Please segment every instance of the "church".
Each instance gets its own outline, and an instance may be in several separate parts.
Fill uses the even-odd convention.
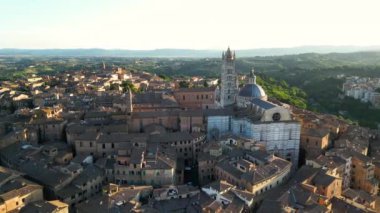
[[[223,109],[223,113],[218,113],[213,115],[209,115],[207,121],[207,131],[209,139],[217,139],[227,135],[234,135],[254,140],[259,144],[264,145],[267,151],[288,160],[292,162],[294,168],[298,165],[301,124],[293,119],[290,110],[282,106],[270,102],[263,88],[257,84],[255,74],[253,68],[250,74],[248,83],[239,89],[238,76],[235,67],[236,54],[228,48],[226,52],[223,52],[222,57],[221,83],[219,93],[220,98],[219,102],[219,106]]]

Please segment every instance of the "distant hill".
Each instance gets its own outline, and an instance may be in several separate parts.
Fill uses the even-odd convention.
[[[74,56],[85,57],[156,57],[166,57],[173,58],[177,57],[200,58],[208,57],[209,58],[220,57],[222,50],[203,50],[181,49],[166,49],[144,50],[107,49],[0,49],[0,56],[57,56],[70,57]],[[251,49],[235,50],[239,57],[269,56],[290,55],[305,53],[344,53],[364,51],[380,51],[380,46],[300,46],[302,47],[286,48],[273,48]]]

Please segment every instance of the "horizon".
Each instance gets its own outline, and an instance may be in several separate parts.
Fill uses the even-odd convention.
[[[113,1],[89,0],[77,1],[73,0],[61,1],[36,0],[38,1],[16,0],[1,2],[3,11],[0,15],[0,49],[97,49],[146,50],[169,49],[220,50],[225,50],[228,44],[234,49],[257,49],[294,48],[308,46],[380,46],[380,30],[377,26],[380,15],[376,12],[379,5],[375,0],[368,1],[364,4],[360,2],[338,0],[333,2],[326,0],[315,2],[307,2],[300,0],[289,1],[285,2],[273,0],[265,1],[250,1],[240,0],[235,2],[210,0],[211,1],[141,0]]]
[[[139,58],[217,58],[227,49],[183,49],[167,48],[147,50],[114,49],[90,48],[60,49],[53,48],[51,49],[28,49],[6,48],[0,48],[0,57],[3,56],[10,57],[8,56],[41,57],[48,57],[52,56],[63,57],[116,57]],[[290,55],[313,54],[351,54],[372,53],[376,54],[380,52],[380,46],[298,46],[300,47],[282,48],[268,48],[246,49],[231,49],[237,53],[237,56],[243,58],[250,57],[285,56]]]
[[[55,47],[49,48],[1,48],[0,46],[0,50],[110,50],[133,51],[145,51],[168,50],[181,50],[202,51],[225,51],[230,46],[231,50],[238,51],[259,50],[282,49],[286,49],[309,48],[362,48],[375,49],[375,51],[379,50],[380,52],[380,45],[303,45],[299,46],[279,47],[272,47],[250,48],[246,48],[238,49],[234,48],[231,46],[227,45],[224,49],[222,48],[207,49],[195,48],[164,48],[140,49],[115,48],[96,48],[98,47],[91,48],[93,47],[85,48],[53,48]]]

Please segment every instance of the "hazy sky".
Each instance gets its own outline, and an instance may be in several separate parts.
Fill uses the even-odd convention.
[[[234,49],[240,49],[274,47],[287,47],[307,45],[380,45],[380,2],[376,0],[237,0],[88,0],[0,0],[0,48],[109,48],[132,49],[179,48],[204,49],[224,49],[229,45]]]

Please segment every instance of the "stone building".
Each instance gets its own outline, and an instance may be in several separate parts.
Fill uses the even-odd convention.
[[[307,151],[310,150],[316,150],[320,151],[324,150],[328,148],[330,144],[329,137],[329,130],[325,129],[317,129],[311,128],[309,129],[304,129],[301,133],[301,147]]]
[[[172,186],[161,187],[163,188],[158,188],[153,190],[153,198],[158,201],[165,200],[186,198],[195,196],[200,193],[200,191],[197,187],[186,185],[170,185]]]
[[[114,184],[110,184],[102,188],[102,193],[95,196],[75,206],[75,212],[82,213],[107,212],[133,212],[141,207],[142,204],[140,202],[141,198],[147,198],[151,193],[153,189],[152,186],[121,186]]]
[[[129,155],[123,155],[119,154],[114,165],[114,176],[115,182],[119,184],[142,185],[150,185],[154,186],[169,185],[176,183],[176,162],[168,157],[160,155],[157,153],[147,153],[142,149],[133,149],[133,152]]]
[[[69,213],[69,205],[58,200],[53,200],[51,201],[38,201],[31,203],[30,203],[23,207],[20,211],[20,213],[34,213],[38,212],[49,213]]]
[[[196,109],[209,109],[216,108],[216,88],[214,87],[205,87],[207,88],[201,87],[203,88],[181,88],[174,91],[174,96],[179,104],[180,107],[183,108],[187,109],[191,108]]]
[[[349,182],[351,187],[355,189],[363,190],[371,194],[377,194],[379,189],[379,181],[380,180],[376,179],[375,172],[376,167],[371,158],[355,151],[345,148],[347,149],[333,149],[326,152],[326,156],[338,156],[346,160],[347,163],[350,162],[350,173],[344,175],[345,178],[350,177],[350,181]],[[347,183],[349,181],[343,181]]]
[[[223,52],[222,57],[223,62],[222,67],[221,77],[220,98],[220,102],[222,107],[224,107],[232,105],[236,103],[236,98],[239,91],[238,90],[238,81],[237,74],[235,68],[235,53],[232,53],[232,52],[229,47],[226,52]]]
[[[264,146],[266,150],[292,162],[294,169],[298,164],[300,137],[300,123],[292,119],[289,110],[285,108],[263,100],[255,98],[247,108],[241,108],[235,111],[226,109],[207,114],[207,131],[209,140],[217,139],[230,134],[236,135],[257,141],[260,144]]]
[[[321,155],[316,158],[307,159],[305,164],[314,168],[323,168],[326,172],[326,174],[342,179],[342,189],[345,189],[350,187],[351,177],[351,157],[349,156],[339,157],[341,156],[329,156]]]
[[[160,147],[164,146],[172,148],[176,153],[176,157],[179,159],[184,160],[187,165],[193,164],[200,150],[201,145],[205,142],[206,136],[202,133],[197,133],[179,132],[155,134],[141,133],[100,133],[95,134],[89,133],[85,133],[77,138],[74,143],[75,149],[77,154],[92,155],[96,157],[105,157],[111,155],[117,155],[120,151],[124,151],[129,154],[132,148],[146,148],[148,143],[151,144],[156,144]]]
[[[375,178],[375,166],[372,162],[371,158],[360,154],[361,153],[357,153],[351,152],[353,153],[352,160],[352,172],[351,170],[352,176],[351,174],[352,180],[352,187],[356,189],[360,189],[374,195],[378,193],[379,187],[379,182],[380,181]]]
[[[37,132],[39,142],[52,141],[63,141],[65,140],[65,136],[64,132],[67,122],[66,120],[60,119],[39,119],[35,120],[31,120],[30,125],[34,125],[36,127],[35,129]]]
[[[59,190],[55,193],[56,198],[70,205],[74,205],[88,199],[101,191],[104,179],[104,174],[101,169],[94,165],[89,165],[80,172],[76,172],[76,170],[72,173],[67,173],[67,170],[65,173],[75,177],[71,183],[63,188]]]
[[[5,168],[1,166],[0,171],[1,180],[0,187],[0,198],[2,202],[0,202],[0,212],[13,212],[17,211],[21,208],[30,203],[37,201],[43,201],[43,187],[39,185],[25,179],[21,177],[19,173]]]
[[[223,159],[222,151],[222,147],[220,143],[214,142],[210,142],[206,144],[205,144],[201,153],[200,152],[197,159],[198,165],[198,177],[199,183],[201,186],[209,183],[215,180],[216,179],[215,174],[215,167],[218,162],[222,159]]]
[[[261,151],[251,152],[246,151],[239,155],[233,155],[217,163],[215,167],[215,177],[220,180],[225,180],[230,183],[246,190],[256,195],[260,194],[281,184],[289,178],[291,170],[291,163],[283,159],[270,155],[263,155]]]
[[[309,174],[311,175],[307,179],[302,182],[302,187],[314,193],[325,196],[328,200],[334,197],[338,197],[341,195],[342,185],[342,179],[337,177],[336,177],[326,174],[324,170],[316,170],[316,172]]]
[[[134,94],[132,101],[132,105],[133,109],[131,109],[135,112],[150,112],[163,111],[179,109],[179,105],[173,95],[167,92],[163,91],[156,91],[152,92],[146,92],[144,93]]]
[[[239,189],[235,186],[223,180],[218,180],[206,185],[201,188],[203,193],[216,200],[203,208],[203,212],[251,212],[254,199],[254,194],[248,191]]]
[[[236,108],[226,108],[206,113],[207,130],[208,140],[218,139],[227,135],[235,135],[256,141],[264,147],[270,153],[272,153],[292,162],[293,170],[297,167],[299,155],[300,137],[301,126],[299,122],[293,119],[289,109],[271,102],[267,101],[267,97],[262,87],[256,83],[256,78],[253,69],[248,82],[239,92],[234,89],[226,92],[226,84],[236,88],[232,81],[236,81],[237,76],[233,66],[235,57],[228,49],[226,53],[223,57],[224,61],[222,73],[221,90],[221,106],[236,104]],[[227,98],[235,97],[232,100]]]
[[[120,111],[127,113],[131,113],[133,111],[132,100],[133,96],[131,91],[129,88],[121,97],[113,100],[113,107],[120,109]]]

